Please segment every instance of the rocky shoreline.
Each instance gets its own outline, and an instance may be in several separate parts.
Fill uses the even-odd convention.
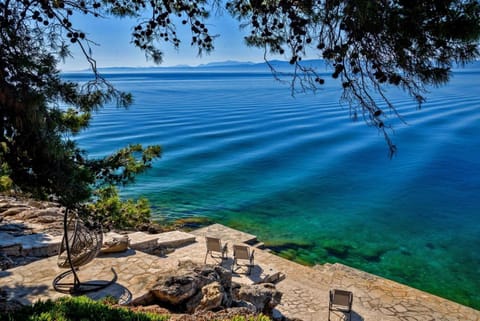
[[[261,313],[265,315],[272,315],[273,308],[280,303],[282,293],[276,290],[275,285],[270,283],[255,284],[250,286],[237,284],[232,281],[232,272],[220,266],[201,265],[183,262],[181,266],[167,274],[159,276],[157,284],[152,289],[146,289],[145,295],[138,298],[128,304],[132,310],[146,311],[171,315],[171,320],[200,320],[223,319],[237,315],[250,316]],[[44,238],[48,236],[61,240],[63,233],[63,223],[64,209],[58,203],[38,201],[26,198],[0,195],[0,262],[0,270],[6,270],[57,254],[59,250],[41,251],[33,251],[24,243],[35,242],[37,237]],[[18,302],[3,300],[3,306],[19,308]],[[142,229],[152,232],[158,232],[158,225],[153,224]]]
[[[61,237],[63,234],[63,209],[59,204],[52,202],[38,201],[22,197],[4,196],[0,195],[0,238],[2,241],[0,245],[0,270],[6,270],[20,265],[24,265],[49,255],[46,253],[42,255],[38,255],[38,253],[28,253],[22,248],[22,244],[29,240],[33,242],[36,237],[46,234],[56,237]],[[17,239],[19,240],[17,244],[8,241]]]
[[[276,297],[275,291],[282,293],[281,302],[274,308],[275,320],[285,320],[297,318],[304,320],[327,320],[329,299],[328,292],[332,289],[344,289],[354,293],[352,320],[465,320],[480,321],[480,311],[341,264],[326,264],[312,268],[289,261],[264,250],[255,251],[255,267],[252,277],[233,273],[231,285],[220,280],[231,271],[232,257],[227,259],[222,266],[227,269],[226,273],[204,264],[205,251],[204,236],[209,235],[219,238],[230,244],[241,243],[250,244],[253,235],[218,224],[213,224],[187,232],[176,231],[154,234],[139,232],[129,233],[130,244],[127,252],[101,255],[85,269],[81,269],[82,280],[111,280],[113,267],[118,273],[118,282],[96,294],[96,299],[114,293],[121,303],[130,303],[137,299],[136,303],[146,305],[128,306],[133,309],[171,315],[170,320],[183,321],[223,320],[239,315],[255,315],[252,305],[239,302],[245,300],[236,296],[238,287],[235,283],[250,285],[263,281],[275,272],[280,272],[287,277],[280,282],[273,280],[275,286],[271,298]],[[29,305],[38,300],[56,299],[66,295],[52,290],[52,281],[62,270],[57,265],[58,257],[50,256],[24,266],[20,266],[0,272],[0,311],[4,312],[8,308],[15,308],[15,299],[20,304]],[[160,293],[167,293],[186,293],[193,287],[199,289],[198,284],[202,289],[184,295],[179,307],[191,307],[186,310],[171,311],[157,301],[169,296]],[[3,199],[0,224],[9,226],[13,217],[19,218],[23,215],[10,210],[7,217],[1,216],[8,209],[3,205],[8,202],[28,212],[29,207],[15,202],[21,200]],[[146,251],[151,244],[174,248],[173,252],[162,254]],[[28,214],[34,220],[49,221],[46,209],[53,207],[49,204],[44,208],[38,208],[42,215]],[[41,231],[39,226],[30,226],[31,222],[20,223],[28,233]],[[270,302],[267,295],[257,301],[266,303],[267,311],[276,300]],[[215,307],[208,311],[192,308],[197,302],[201,306]],[[233,303],[230,307],[212,305],[220,302]],[[32,251],[26,248],[18,249],[16,253]],[[10,233],[20,233],[17,229],[10,227]],[[53,234],[55,223],[51,222],[50,229]],[[34,234],[16,236],[22,237],[48,234]],[[188,261],[195,263],[188,269]],[[269,286],[257,284],[260,289]],[[211,259],[206,262],[216,263]]]
[[[10,196],[0,195],[0,270],[10,269],[17,266],[24,265],[45,257],[57,254],[51,250],[46,253],[37,251],[29,251],[25,248],[22,248],[22,243],[33,243],[43,235],[48,235],[49,237],[60,238],[63,236],[63,221],[65,208],[58,203],[46,201],[40,201],[20,196]],[[144,231],[148,233],[160,233],[174,228],[172,227],[163,227],[156,223],[152,222],[138,227],[135,231]],[[121,234],[125,234],[133,231],[129,230],[116,230],[115,232]],[[11,240],[18,239],[18,244],[16,244]]]

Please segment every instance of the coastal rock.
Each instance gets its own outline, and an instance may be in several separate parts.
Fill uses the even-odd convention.
[[[154,305],[156,304],[156,300],[154,295],[152,291],[148,291],[148,292],[132,300],[129,304],[129,306],[149,306]]]
[[[142,302],[149,305],[156,304],[168,308],[177,313],[195,313],[201,311],[217,311],[232,307],[240,307],[252,313],[263,313],[267,315],[271,315],[273,308],[279,304],[282,296],[281,292],[277,291],[273,284],[242,285],[232,282],[232,272],[220,266],[198,265],[188,262],[183,262],[178,270],[169,272],[159,278],[157,283],[148,294],[132,303],[136,305]]]
[[[4,217],[10,217],[15,216],[29,209],[29,207],[11,207],[2,212],[1,215]]]
[[[179,305],[192,300],[194,296],[201,292],[202,288],[208,284],[215,282],[222,284],[228,284],[228,272],[222,271],[221,273],[217,273],[218,269],[224,269],[220,267],[213,268],[209,265],[201,267],[197,267],[193,269],[187,268],[180,268],[177,272],[172,271],[173,275],[161,277],[151,291],[158,300],[168,305]],[[193,304],[190,301],[190,306]],[[198,301],[200,302],[201,296]]]
[[[2,225],[12,224],[16,224],[23,230],[25,235],[28,231],[38,233],[42,233],[47,231],[55,235],[63,234],[63,214],[64,209],[58,204],[50,202],[45,202],[27,199],[8,197],[0,195],[0,220],[2,221]]]
[[[30,200],[27,200],[27,205],[36,208],[41,209],[50,208],[54,207],[55,209],[59,205],[53,202],[45,201],[40,201],[32,199],[28,199]]]
[[[129,239],[127,235],[122,235],[124,236],[119,236],[113,237],[113,239],[109,241],[104,242],[100,252],[103,253],[114,253],[123,252],[127,250],[129,246]]]
[[[249,302],[245,301],[236,301],[234,300],[232,304],[233,304],[234,307],[246,309],[252,313],[257,313],[257,309],[255,305]]]
[[[21,214],[22,215],[18,215],[19,213],[17,214],[17,219],[20,219],[28,221],[38,218],[38,212],[40,211],[30,208],[28,208],[21,212]]]
[[[1,269],[9,269],[18,266],[30,263],[42,257],[49,256],[57,254],[58,245],[55,240],[63,234],[63,209],[56,203],[33,200],[28,198],[0,195],[0,253],[9,260],[2,258]],[[43,241],[51,240],[50,244],[37,245]]]
[[[63,213],[62,209],[58,208],[47,208],[45,209],[41,209],[37,211],[38,223],[49,223],[56,222],[62,219],[63,217]]]
[[[218,309],[222,304],[224,296],[224,290],[220,283],[214,282],[205,286],[201,289],[202,295],[200,303],[196,306],[195,311],[205,311]]]
[[[150,223],[143,223],[137,226],[136,229],[139,231],[147,232],[151,234],[156,234],[161,233],[165,231],[165,227],[157,223],[153,222],[148,222]]]
[[[246,285],[241,286],[237,293],[235,299],[240,300],[246,301],[254,305],[256,309],[256,312],[260,312],[267,315],[271,315],[273,308],[279,304],[280,304],[282,293],[277,290],[273,284],[267,283],[262,284]]]

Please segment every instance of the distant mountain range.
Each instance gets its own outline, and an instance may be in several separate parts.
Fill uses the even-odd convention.
[[[228,61],[214,62],[203,64],[197,66],[181,65],[174,66],[136,67],[112,67],[98,68],[99,71],[105,73],[142,72],[182,71],[226,71],[253,72],[270,71],[270,70],[266,62],[257,63],[253,62],[232,61]],[[292,65],[287,61],[273,60],[268,62],[279,71],[292,71]],[[325,71],[325,64],[323,60],[307,60],[302,63],[307,66],[319,69],[321,71]],[[82,72],[91,71],[89,70],[82,70]]]
[[[229,60],[228,61],[214,62],[203,64],[196,66],[183,65],[171,66],[141,67],[113,67],[99,68],[99,71],[103,73],[114,73],[137,72],[156,72],[179,71],[195,71],[204,72],[208,71],[239,72],[269,72],[270,70],[266,62],[262,62],[258,63],[254,62],[233,61]],[[321,73],[329,70],[323,59],[317,59],[315,60],[306,60],[301,62],[302,66],[314,68]],[[272,60],[268,62],[279,72],[292,72],[292,66],[288,61]],[[464,67],[460,66],[453,67],[453,71],[463,71],[480,70],[480,61],[475,61]],[[91,70],[82,70],[86,72]]]

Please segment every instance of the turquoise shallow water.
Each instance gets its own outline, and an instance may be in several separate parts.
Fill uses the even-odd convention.
[[[93,157],[103,155],[129,143],[161,144],[165,153],[151,170],[121,192],[126,197],[146,197],[150,199],[156,219],[164,220],[191,217],[204,217],[254,234],[282,256],[307,264],[341,262],[480,309],[480,139],[479,71],[456,72],[451,83],[445,87],[432,89],[422,110],[417,110],[409,98],[393,91],[389,94],[404,117],[406,125],[390,117],[395,124],[393,138],[399,149],[397,156],[390,160],[386,144],[376,130],[349,119],[348,108],[339,106],[339,91],[333,83],[315,95],[290,95],[289,89],[274,81],[269,73],[203,73],[181,72],[107,75],[115,85],[134,94],[135,104],[126,111],[110,106],[98,114],[89,130],[79,136],[78,141]],[[81,75],[66,75],[81,81]]]

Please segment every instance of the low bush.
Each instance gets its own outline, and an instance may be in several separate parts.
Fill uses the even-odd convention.
[[[87,205],[89,214],[95,216],[104,223],[105,227],[119,229],[133,229],[142,224],[149,223],[151,218],[150,207],[148,200],[144,198],[140,198],[136,202],[132,200],[122,200],[119,195],[118,190],[113,186],[108,186],[98,190],[94,193],[96,197],[95,201]]]
[[[155,314],[148,312],[135,312],[125,307],[117,307],[115,298],[109,297],[99,301],[95,301],[85,296],[67,297],[61,298],[55,301],[50,300],[38,302],[31,306],[27,306],[14,312],[6,313],[0,313],[0,321],[166,321],[171,319],[170,315]],[[247,317],[243,316],[235,316],[228,319],[215,319],[210,321],[272,321],[268,316],[261,315]]]
[[[55,301],[47,300],[49,301],[38,302],[31,306],[27,306],[22,309],[5,315],[6,318],[0,317],[0,320],[15,321],[25,320],[26,321],[87,321],[91,320],[100,321],[165,321],[169,319],[169,315],[159,315],[150,313],[134,312],[126,308],[122,308],[114,307],[102,301],[95,301],[83,295],[78,297],[69,297],[61,298]]]

